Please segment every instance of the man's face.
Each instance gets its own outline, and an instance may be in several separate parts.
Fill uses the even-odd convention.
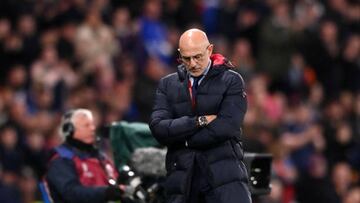
[[[95,143],[95,129],[96,129],[93,117],[85,114],[76,114],[74,118],[74,127],[75,129],[74,134],[74,138],[83,142],[87,144],[91,144]]]
[[[210,44],[206,46],[200,45],[201,46],[187,47],[183,47],[179,49],[180,59],[184,65],[185,65],[187,70],[191,75],[196,77],[200,76],[204,72],[210,61],[210,56],[212,52],[213,48],[213,44]]]

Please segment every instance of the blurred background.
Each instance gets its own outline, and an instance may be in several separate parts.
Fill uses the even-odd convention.
[[[63,112],[73,108],[88,108],[94,112],[99,126],[121,120],[147,122],[152,109],[154,93],[159,79],[165,75],[175,71],[178,64],[178,39],[181,33],[189,28],[195,27],[205,30],[215,47],[215,53],[220,53],[229,58],[246,81],[249,106],[243,126],[245,151],[273,154],[271,195],[255,199],[253,203],[360,203],[359,173],[360,165],[360,2],[355,0],[0,0],[0,202],[29,203],[41,200],[36,186],[46,167],[46,152],[61,142],[57,129]]]

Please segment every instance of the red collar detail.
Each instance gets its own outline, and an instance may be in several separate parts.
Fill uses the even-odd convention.
[[[211,61],[212,61],[214,66],[221,65],[225,64],[225,57],[223,55],[219,54],[212,54],[210,57]]]
[[[220,54],[212,54],[210,57],[211,60],[213,64],[213,66],[221,66],[223,65],[229,68],[234,68],[234,65],[226,58],[222,55]]]

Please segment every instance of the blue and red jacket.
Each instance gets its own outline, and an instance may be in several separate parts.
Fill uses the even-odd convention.
[[[55,149],[48,166],[48,170],[44,181],[53,202],[79,203],[83,202],[90,203],[100,203],[108,201],[109,181],[111,179],[115,180],[118,178],[118,174],[112,162],[103,155],[96,149],[78,141],[66,142]]]

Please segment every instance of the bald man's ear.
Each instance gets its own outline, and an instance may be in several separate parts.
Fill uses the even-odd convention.
[[[211,56],[213,52],[214,45],[212,44],[208,45],[208,48],[207,48],[209,52],[209,56]]]

